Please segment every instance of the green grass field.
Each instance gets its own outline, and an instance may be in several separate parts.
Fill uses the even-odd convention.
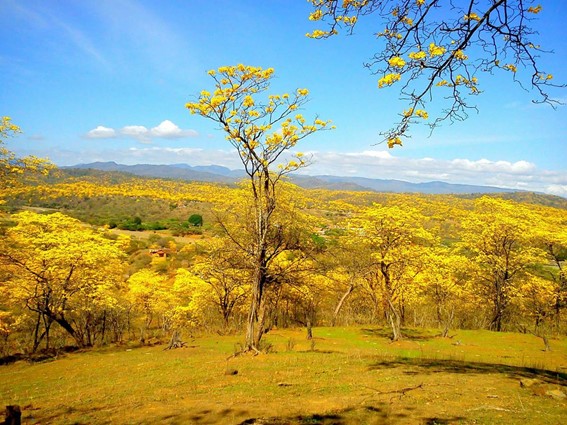
[[[0,401],[3,405],[18,404],[23,408],[23,424],[454,424],[559,424],[567,422],[567,401],[560,393],[567,394],[567,338],[551,340],[552,351],[544,352],[542,340],[530,335],[481,331],[456,331],[452,339],[437,338],[433,331],[406,329],[407,340],[391,344],[382,328],[316,328],[314,342],[307,341],[303,330],[275,330],[266,335],[266,342],[272,344],[273,352],[257,356],[243,355],[227,359],[237,350],[241,336],[207,336],[188,341],[188,348],[164,351],[164,346],[142,347],[112,347],[64,355],[52,361],[31,364],[23,361],[0,367]],[[535,379],[529,389],[520,385],[520,380]]]

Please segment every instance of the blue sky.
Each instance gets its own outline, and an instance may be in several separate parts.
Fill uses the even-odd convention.
[[[189,114],[184,105],[203,89],[211,89],[211,80],[205,71],[225,65],[243,64],[276,68],[273,93],[289,92],[301,87],[309,88],[310,98],[303,115],[333,120],[337,130],[318,134],[304,140],[298,150],[311,153],[314,163],[301,171],[305,174],[352,175],[419,182],[437,180],[527,189],[567,196],[567,106],[556,108],[531,103],[536,93],[526,91],[512,81],[510,72],[481,77],[482,95],[473,99],[480,113],[472,112],[467,121],[438,128],[430,137],[427,127],[415,128],[403,147],[390,150],[380,142],[379,132],[390,128],[406,105],[397,100],[396,86],[378,91],[377,78],[361,65],[380,48],[372,18],[361,20],[353,36],[340,36],[325,40],[311,40],[304,35],[318,26],[308,20],[310,5],[302,0],[169,0],[1,0],[0,11],[0,114],[10,116],[25,132],[7,143],[9,148],[21,155],[32,154],[49,158],[60,166],[106,160],[122,163],[187,163],[191,165],[217,164],[240,169],[238,159],[221,132],[210,121]],[[532,26],[540,33],[536,41],[554,54],[541,57],[542,69],[554,75],[554,81],[567,83],[567,49],[565,23],[567,1],[548,0]],[[567,90],[561,88],[550,92],[558,99],[567,101]]]

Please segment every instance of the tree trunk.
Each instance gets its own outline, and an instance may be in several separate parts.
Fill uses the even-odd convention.
[[[504,293],[505,289],[508,284],[507,275],[506,271],[503,278],[499,278],[495,281],[493,303],[494,301],[494,310],[493,317],[490,324],[490,329],[498,332],[502,332],[502,324],[507,304],[507,300],[505,292]]]
[[[452,308],[450,313],[446,320],[445,321],[441,335],[444,339],[445,338],[447,337],[454,318],[454,308]]]
[[[351,283],[348,288],[347,290],[342,296],[335,308],[332,320],[330,325],[334,327],[336,324],[337,318],[340,311],[349,295],[353,292],[354,288],[354,284],[352,283]]]
[[[499,332],[501,332],[502,328],[502,313],[501,309],[497,307],[493,318],[490,325],[490,329]]]
[[[1,422],[6,425],[21,425],[21,411],[20,406],[16,405],[8,405],[5,412],[6,417],[4,422]]]
[[[312,340],[313,338],[312,325],[312,321],[310,315],[308,314],[306,318],[306,323],[307,333],[307,337],[306,335],[307,340]]]
[[[57,323],[70,335],[71,335],[79,347],[85,347],[85,343],[79,334],[75,330],[73,327],[66,319],[63,315],[58,315],[54,317],[52,316],[48,316],[51,318]]]
[[[186,343],[182,341],[180,336],[180,332],[179,330],[175,330],[172,335],[172,336],[168,345],[164,350],[169,350],[175,348],[179,348],[186,347]]]
[[[253,284],[252,296],[248,319],[246,336],[245,349],[252,351],[259,352],[260,341],[264,332],[265,310],[264,290],[265,282],[265,268],[262,266],[258,268]]]
[[[34,331],[34,341],[32,349],[32,352],[35,353],[38,348],[41,341],[44,335],[43,333],[40,337],[39,332],[40,326],[42,313],[38,313],[37,319]]]
[[[390,300],[388,298],[388,307],[389,305],[388,318],[392,331],[392,341],[397,341],[403,339],[401,332],[401,317]]]

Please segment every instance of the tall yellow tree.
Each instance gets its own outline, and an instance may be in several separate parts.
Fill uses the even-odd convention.
[[[423,295],[421,305],[428,301],[433,303],[435,311],[435,319],[441,331],[441,337],[447,337],[455,319],[455,313],[462,314],[466,312],[465,306],[473,305],[472,294],[468,280],[468,276],[464,267],[467,263],[465,258],[453,250],[440,246],[436,246],[427,253],[425,260],[425,270],[417,276],[416,282],[420,289],[420,295]]]
[[[567,307],[567,274],[564,263],[567,258],[567,211],[559,209],[541,207],[533,213],[533,222],[538,224],[534,228],[536,235],[536,242],[544,251],[549,262],[544,269],[543,276],[552,281],[553,295],[554,300],[550,309],[547,313],[555,319],[555,324],[556,328],[560,327],[562,319],[562,310]]]
[[[176,302],[172,289],[172,283],[168,281],[168,277],[158,273],[150,269],[145,268],[138,271],[130,276],[128,280],[128,298],[132,303],[134,311],[139,312],[143,316],[140,331],[140,339],[143,343],[147,337],[147,334],[153,322],[157,321],[166,331],[168,327],[169,318],[173,313]]]
[[[380,303],[387,320],[392,330],[392,340],[398,340],[402,338],[401,328],[404,315],[405,303],[412,297],[417,296],[417,287],[414,283],[414,278],[424,269],[424,261],[427,247],[436,241],[434,235],[426,229],[424,225],[426,218],[417,210],[409,205],[399,206],[383,206],[375,205],[363,212],[359,218],[351,222],[353,235],[365,249],[368,266],[364,270],[363,278],[370,295],[375,298],[375,303]]]
[[[535,238],[536,234],[535,230],[538,224],[528,208],[514,202],[488,197],[482,197],[475,202],[475,208],[462,223],[461,245],[464,254],[468,256],[472,263],[473,275],[480,293],[492,304],[492,313],[490,321],[490,328],[497,331],[503,330],[503,326],[508,318],[510,303],[516,297],[523,280],[529,277],[531,267],[535,264],[546,262],[545,252],[537,246]]]
[[[299,141],[316,132],[329,127],[329,122],[318,119],[308,122],[298,110],[307,102],[308,90],[301,88],[290,94],[266,95],[274,70],[240,64],[236,66],[226,66],[208,72],[214,81],[213,93],[203,90],[197,100],[185,104],[191,113],[200,115],[217,123],[226,134],[226,138],[236,150],[248,176],[249,194],[253,204],[253,237],[248,246],[240,247],[251,258],[253,265],[252,291],[246,336],[246,350],[257,351],[264,331],[265,311],[264,292],[269,279],[268,272],[269,264],[281,251],[284,246],[270,243],[270,235],[279,232],[274,226],[272,218],[278,203],[277,188],[283,176],[306,166],[308,162],[300,152],[293,151]]]
[[[114,289],[120,285],[123,279],[125,256],[122,249],[123,241],[115,241],[106,237],[99,231],[85,226],[77,220],[59,213],[44,215],[31,212],[22,212],[11,216],[16,225],[8,229],[5,237],[0,242],[0,265],[4,267],[7,274],[7,280],[0,283],[3,287],[1,292],[10,298],[2,302],[16,309],[23,306],[37,315],[36,338],[36,349],[41,334],[47,338],[50,324],[55,322],[72,337],[80,347],[93,344],[91,329],[83,326],[95,326],[94,320],[85,320],[86,316],[93,317],[116,304]],[[42,320],[45,325],[44,333],[39,334],[39,330]]]

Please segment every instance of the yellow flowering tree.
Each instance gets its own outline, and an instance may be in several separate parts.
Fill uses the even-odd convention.
[[[250,197],[252,201],[253,236],[248,245],[239,245],[253,263],[253,276],[251,284],[251,298],[246,337],[246,350],[257,351],[264,331],[265,311],[264,292],[269,281],[269,263],[284,249],[284,245],[270,246],[271,234],[277,233],[272,218],[277,206],[277,188],[283,176],[306,166],[308,162],[301,153],[293,151],[299,141],[316,132],[330,127],[330,122],[317,119],[308,122],[298,110],[307,102],[308,90],[301,88],[290,94],[266,95],[274,70],[240,64],[236,66],[225,66],[208,72],[215,84],[212,92],[203,89],[196,101],[185,104],[190,112],[215,121],[225,133],[228,141],[236,150],[248,176]]]
[[[417,114],[434,96],[435,91],[447,101],[442,111],[429,125],[433,129],[445,120],[458,121],[466,119],[468,110],[476,108],[468,102],[467,97],[479,94],[480,75],[491,75],[498,69],[511,74],[513,79],[526,86],[530,85],[537,93],[537,102],[556,104],[549,96],[549,86],[563,86],[554,83],[552,75],[540,70],[538,56],[543,51],[534,39],[537,34],[530,26],[530,22],[543,8],[532,1],[509,1],[503,0],[485,1],[469,0],[458,2],[447,0],[309,0],[314,9],[308,18],[313,21],[324,21],[328,26],[326,30],[317,29],[306,35],[312,38],[325,38],[338,34],[342,28],[351,33],[358,22],[368,15],[379,18],[378,36],[383,42],[383,49],[376,53],[366,65],[374,74],[379,75],[378,88],[385,88],[396,84],[400,86],[400,98],[408,103],[410,113],[400,113],[401,118],[393,128],[382,133],[389,147],[402,144],[402,137],[407,136],[410,125],[428,118],[427,114]]]
[[[12,152],[5,147],[5,143],[6,139],[15,135],[21,133],[21,129],[16,125],[12,123],[11,118],[7,116],[2,116],[0,122],[0,204],[2,201],[1,197],[7,195],[10,190],[21,185],[22,179],[32,176],[48,174],[54,167],[49,161],[32,156],[28,156],[23,158],[19,158]]]
[[[8,298],[0,299],[0,303],[24,316],[26,309],[35,316],[34,350],[44,338],[49,346],[49,331],[52,324],[57,323],[80,347],[92,345],[97,335],[103,337],[101,331],[106,311],[115,307],[117,303],[116,292],[123,280],[125,256],[123,250],[126,241],[109,239],[99,231],[85,226],[77,220],[59,213],[45,215],[28,212],[21,212],[10,217],[17,224],[7,230],[5,238],[0,239],[0,270],[4,271],[6,276],[0,283],[0,293]]]
[[[249,290],[250,273],[242,267],[242,252],[235,250],[233,245],[223,238],[212,238],[201,248],[201,252],[196,257],[193,265],[189,270],[181,269],[177,271],[176,282],[184,282],[191,290],[191,299],[187,306],[193,311],[194,316],[199,318],[201,323],[210,321],[211,313],[215,316],[221,317],[223,330],[227,331],[234,316],[243,313]]]
[[[175,307],[177,301],[172,290],[172,283],[168,280],[167,276],[162,275],[150,269],[141,269],[129,277],[127,284],[128,288],[127,299],[131,302],[134,311],[143,315],[140,328],[140,339],[143,343],[148,336],[147,334],[152,324],[156,319],[164,331],[170,329],[170,317]]]
[[[403,339],[401,329],[404,319],[406,304],[418,295],[418,287],[415,283],[416,278],[424,269],[428,247],[435,242],[435,236],[425,228],[426,217],[410,205],[381,206],[376,204],[364,210],[358,217],[350,221],[351,235],[363,250],[360,255],[366,259],[367,266],[360,270],[366,291],[375,305],[375,310],[383,312],[392,330],[392,341]]]
[[[535,265],[545,263],[545,251],[538,246],[536,229],[540,226],[528,208],[513,202],[487,197],[482,197],[475,201],[474,209],[462,222],[461,240],[460,245],[463,251],[469,258],[471,275],[478,292],[491,305],[490,330],[502,331],[510,315],[510,307],[522,292],[521,285],[533,276]]]

